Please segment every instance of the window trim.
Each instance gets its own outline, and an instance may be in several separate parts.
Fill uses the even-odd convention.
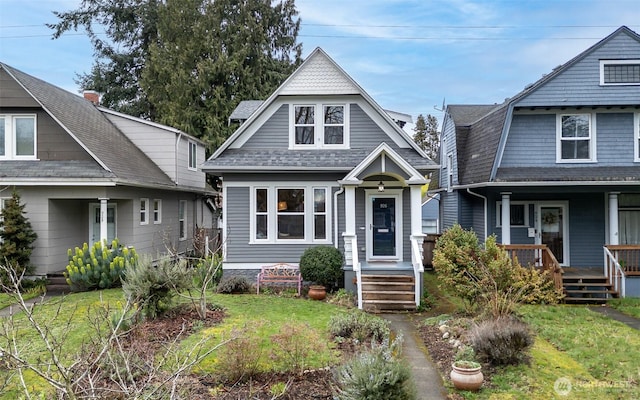
[[[162,222],[162,200],[160,199],[153,199],[153,206],[151,211],[153,214],[153,223],[156,224],[161,224]],[[156,205],[158,206],[156,209]]]
[[[149,207],[150,203],[148,198],[140,198],[139,209],[140,213],[140,217],[139,219],[140,225],[148,225],[149,223]],[[144,205],[144,210],[143,207],[143,203]]]
[[[524,225],[518,225],[510,224],[510,227],[515,228],[526,228],[531,227],[530,222],[529,213],[530,215],[530,206],[529,208],[530,203],[525,201],[510,201],[510,206],[519,205],[524,205]],[[501,216],[501,211],[502,201],[496,201],[496,228],[502,227],[501,220],[502,214]]]
[[[605,83],[605,77],[604,70],[606,65],[635,64],[640,65],[640,59],[617,59],[613,60],[600,60],[600,86],[639,86],[640,82],[631,82],[609,83]]]
[[[634,112],[634,162],[640,162],[640,112],[636,112],[635,114]]]
[[[592,163],[597,162],[596,149],[597,149],[596,140],[597,135],[596,132],[596,113],[583,113],[575,112],[573,113],[562,113],[556,114],[556,163],[560,164],[573,163]],[[562,117],[567,116],[582,116],[580,115],[588,116],[589,124],[589,138],[562,138]],[[572,141],[585,140],[589,139],[589,158],[583,159],[562,159],[562,141]]]
[[[4,125],[5,133],[4,131],[5,139],[4,148],[5,154],[0,156],[0,160],[37,160],[37,141],[38,136],[37,127],[38,127],[37,120],[37,114],[32,114],[28,113],[24,114],[20,114],[0,113],[0,117],[5,119]],[[15,120],[19,118],[33,118],[33,155],[17,155],[16,125]]]
[[[193,141],[189,140],[188,143],[188,169],[193,171],[197,171],[197,143]]]
[[[178,232],[179,240],[182,241],[186,240],[188,235],[187,232],[187,200],[179,200],[178,215]],[[183,225],[185,229],[181,229],[181,225]]]
[[[289,149],[350,149],[350,103],[335,102],[301,103],[289,103]],[[343,143],[339,144],[324,144],[325,131],[324,114],[325,107],[333,107],[343,107],[343,139]],[[297,144],[296,141],[295,107],[313,107],[314,111],[314,140],[313,144]],[[340,126],[337,124],[330,124],[326,126]]]
[[[250,217],[249,244],[332,244],[332,209],[331,186],[328,185],[303,183],[287,183],[259,184],[250,186],[250,208],[249,206]],[[305,226],[303,239],[290,239],[278,238],[277,225],[277,219],[278,215],[277,206],[277,195],[279,189],[304,189],[305,204],[304,207],[304,222]],[[320,189],[325,189],[325,239],[315,239],[315,230],[314,217],[319,214],[314,212],[314,191]],[[259,215],[267,215],[267,236],[260,239],[256,238],[257,229],[256,218],[257,214],[256,207],[256,191],[264,188],[267,192],[267,212]]]

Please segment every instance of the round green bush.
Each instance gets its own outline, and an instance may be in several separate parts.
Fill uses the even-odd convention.
[[[312,282],[316,284],[325,286],[329,290],[338,286],[338,282],[342,277],[342,268],[344,261],[342,253],[334,247],[330,246],[317,246],[307,248],[302,255],[300,261],[300,272],[304,280]]]

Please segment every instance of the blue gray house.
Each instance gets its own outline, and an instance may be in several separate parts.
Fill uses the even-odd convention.
[[[236,131],[203,165],[203,171],[222,178],[223,204],[224,270],[227,275],[236,273],[255,277],[261,266],[282,262],[297,264],[303,251],[310,246],[336,246],[345,256],[345,287],[357,292],[360,308],[414,308],[421,301],[422,239],[421,188],[427,181],[425,176],[438,168],[388,114],[341,68],[319,47],[305,61],[268,99],[260,103],[242,103],[230,119],[244,121]]]
[[[586,277],[594,272],[607,283],[605,292],[611,295],[640,295],[638,273],[640,234],[640,35],[623,26],[587,50],[555,69],[502,104],[486,105],[448,105],[443,123],[441,150],[442,169],[439,177],[441,201],[440,210],[443,230],[457,223],[472,229],[483,239],[492,234],[511,250],[520,252],[520,261],[542,263],[542,252],[551,254],[566,273],[564,279],[568,297],[580,288],[579,296],[586,296],[596,285],[578,285],[578,281],[569,281],[570,272]]]

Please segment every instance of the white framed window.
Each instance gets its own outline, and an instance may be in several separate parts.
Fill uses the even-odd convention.
[[[596,150],[595,114],[558,114],[557,117],[556,133],[557,137],[556,152],[556,162],[560,163],[591,162],[596,162]]]
[[[160,199],[154,199],[153,202],[153,223],[156,224],[161,224],[162,220],[162,200]]]
[[[626,60],[600,60],[600,85],[606,86],[635,85],[640,85],[640,59],[628,59]]]
[[[453,167],[452,169],[453,161],[453,155],[448,153],[447,158],[447,164],[446,164],[448,180],[447,183],[447,190],[450,191],[452,190],[453,180]]]
[[[342,104],[292,104],[290,107],[290,148],[348,148],[349,144],[349,128],[348,124],[349,118],[348,114],[349,110],[348,105]]]
[[[18,114],[14,115],[10,114],[0,114],[0,159],[36,159],[37,149],[37,132],[36,115],[24,114],[25,115]]]
[[[188,144],[188,169],[191,170],[197,170],[197,145],[194,141],[189,141]]]
[[[510,202],[510,227],[529,227],[529,203],[515,201],[517,202]],[[502,227],[502,202],[498,201],[496,204],[496,227]]]
[[[179,200],[179,212],[178,216],[179,232],[179,240],[187,240],[187,222],[186,218],[187,212],[187,200]]]
[[[640,162],[640,113],[635,113],[634,116],[634,161],[636,162]]]
[[[330,219],[330,203],[329,188],[302,184],[286,185],[254,186],[251,190],[251,242],[256,243],[298,242],[309,243],[329,243],[331,230]]]
[[[147,225],[149,222],[149,199],[147,198],[140,198],[140,221],[139,221],[141,225]]]

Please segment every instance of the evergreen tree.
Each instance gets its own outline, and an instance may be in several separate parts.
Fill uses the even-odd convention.
[[[24,214],[25,205],[21,203],[20,195],[14,190],[11,198],[6,201],[5,206],[1,213],[2,218],[0,221],[0,237],[2,241],[0,244],[0,262],[6,263],[10,268],[14,268],[18,276],[24,272],[31,273],[33,268],[30,262],[30,257],[34,248],[33,244],[38,235],[33,231],[31,224]],[[7,281],[4,272],[1,273],[0,278],[5,284]]]
[[[122,112],[174,126],[206,141],[215,149],[232,131],[227,122],[229,114],[241,100],[266,98],[300,63],[301,45],[297,43],[300,19],[293,0],[84,0],[77,10],[53,13],[59,18],[58,23],[48,25],[54,30],[54,39],[71,30],[84,29],[93,44],[96,58],[91,73],[80,76],[78,82],[83,88],[101,91],[103,105]],[[97,32],[106,29],[106,39]]]
[[[417,118],[416,123],[413,129],[414,131],[413,139],[427,154],[432,160],[436,160],[439,150],[439,140],[438,123],[437,118],[429,114],[428,114],[426,118],[421,114]]]

